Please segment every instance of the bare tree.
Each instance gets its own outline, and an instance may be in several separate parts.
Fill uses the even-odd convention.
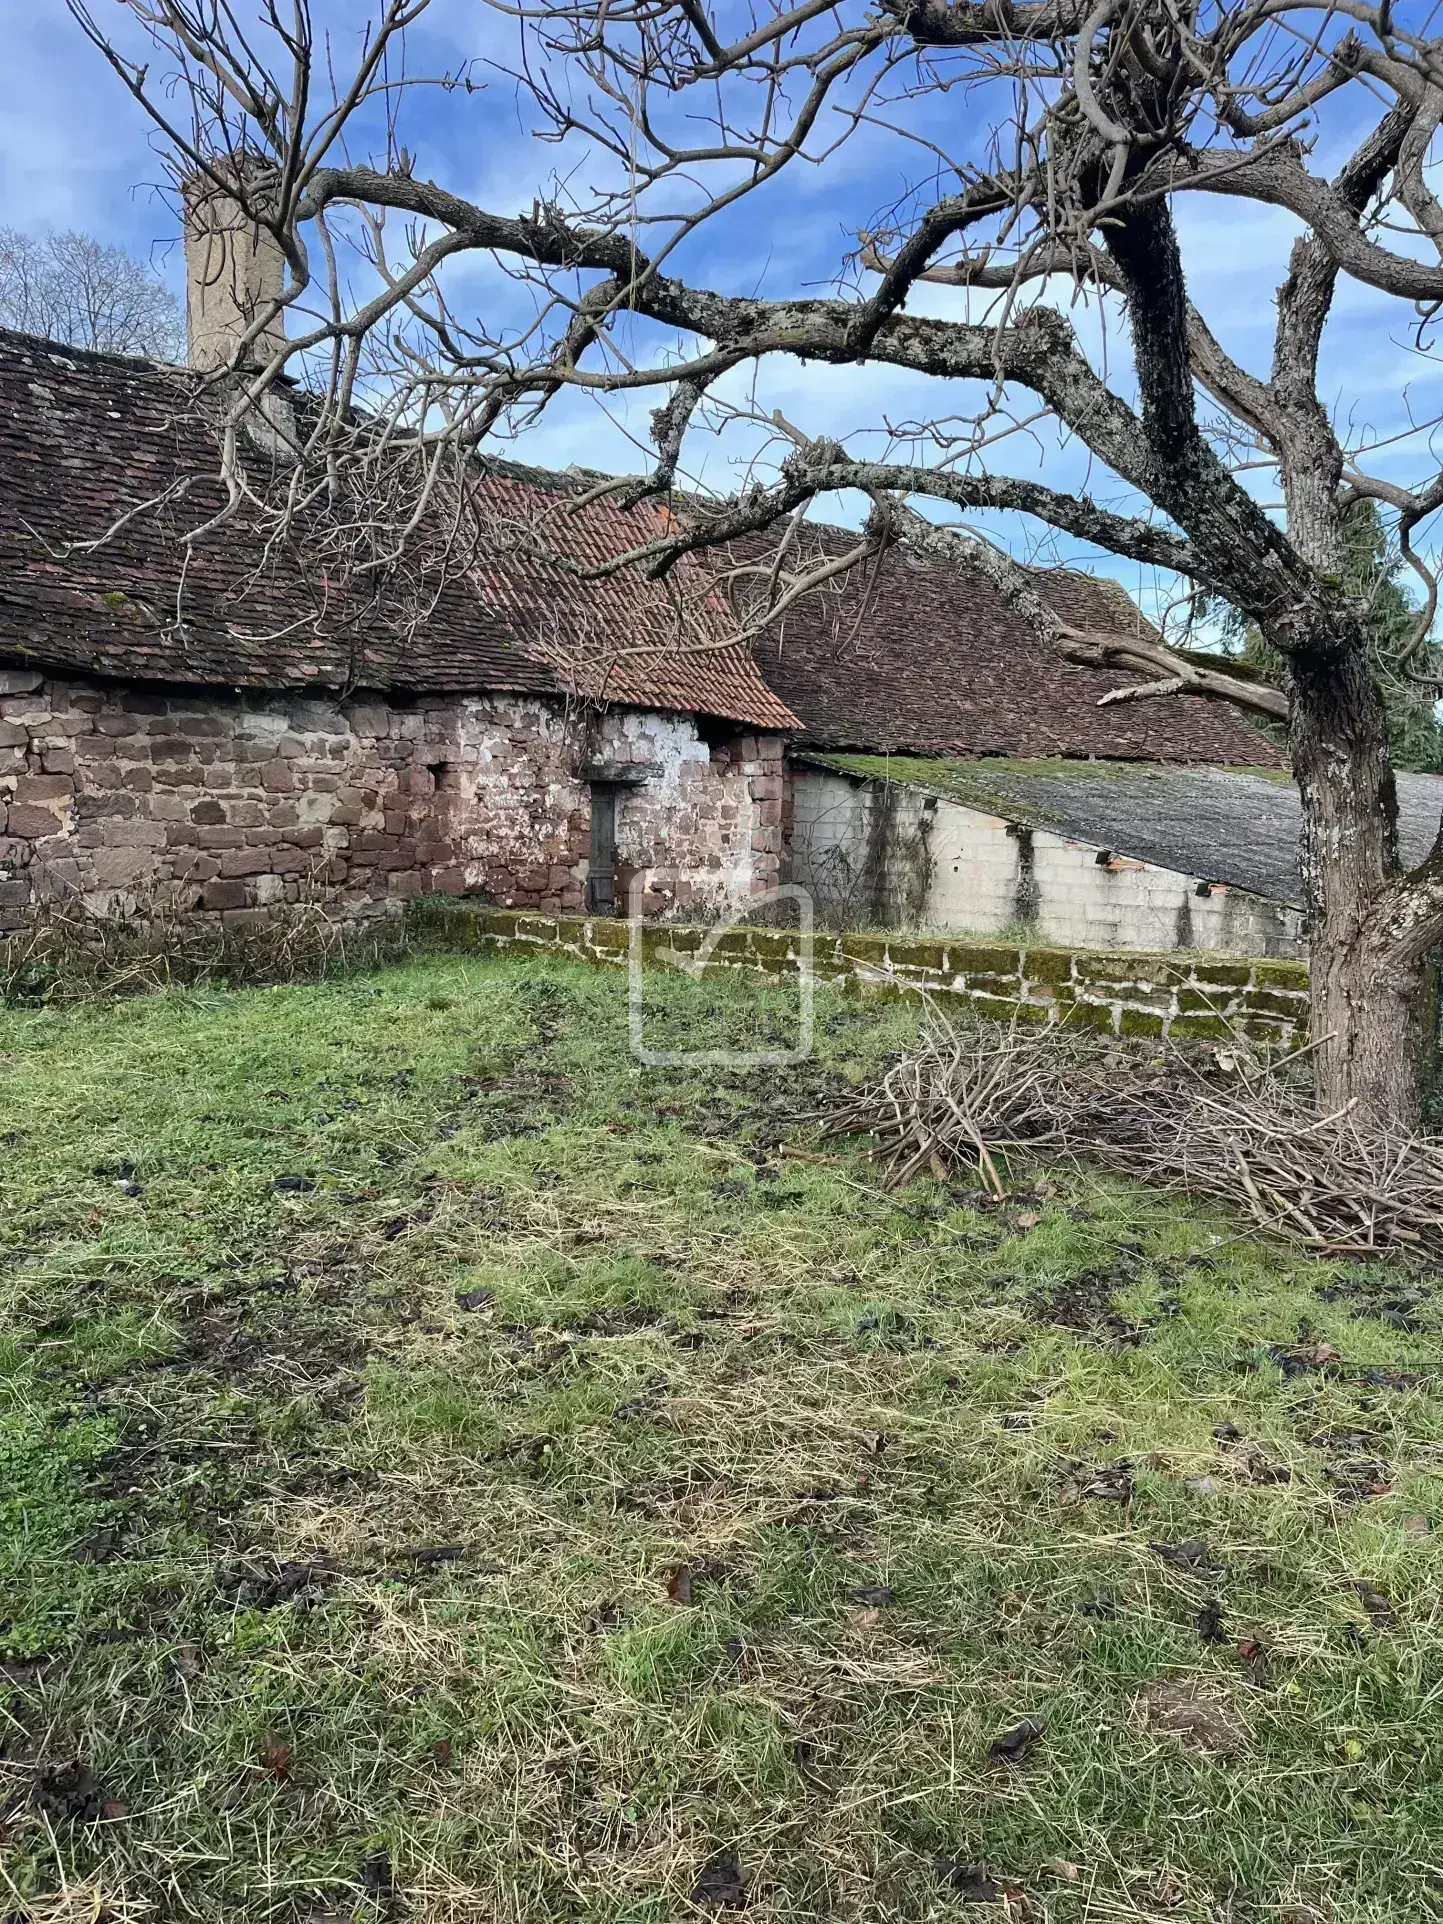
[[[1344,576],[1343,521],[1352,502],[1376,502],[1427,597],[1404,667],[1422,675],[1437,592],[1423,536],[1443,494],[1427,412],[1376,461],[1319,392],[1319,356],[1340,281],[1386,296],[1425,355],[1443,294],[1443,215],[1429,162],[1443,113],[1443,40],[1389,0],[495,0],[518,34],[515,69],[547,132],[582,159],[526,217],[493,211],[426,179],[414,152],[427,120],[407,105],[416,86],[470,87],[473,72],[418,75],[402,58],[404,36],[429,0],[381,0],[350,71],[318,43],[306,0],[187,0],[123,0],[132,43],[71,0],[71,11],[166,137],[177,174],[232,188],[285,254],[289,340],[279,344],[260,315],[234,357],[233,418],[254,407],[283,366],[308,370],[315,394],[297,464],[325,481],[369,447],[474,450],[571,390],[657,392],[654,464],[616,487],[665,501],[689,437],[736,416],[737,377],[770,357],[911,371],[936,390],[927,421],[865,457],[772,420],[772,463],[735,496],[663,518],[627,562],[664,574],[682,554],[754,532],[842,489],[862,490],[874,505],[853,560],[900,539],[982,563],[1066,655],[1142,671],[1115,699],[1199,693],[1284,719],[1301,797],[1322,1102],[1396,1120],[1417,1116],[1425,960],[1443,936],[1443,837],[1420,868],[1401,870],[1383,705],[1369,669],[1365,612]],[[1133,635],[1078,635],[1053,619],[1009,556],[943,519],[998,508],[1178,576],[1202,597],[1228,602],[1286,665],[1281,689]],[[883,215],[858,205],[854,249],[838,255],[832,292],[790,289],[775,299],[713,281],[707,237],[789,169],[825,166],[860,136],[912,158],[909,190]],[[1208,324],[1208,285],[1190,283],[1175,214],[1197,195],[1288,213],[1297,233],[1278,288],[1271,367],[1241,367]],[[1009,475],[997,446],[1039,419],[1089,460],[1089,488]],[[453,299],[452,264],[481,253],[531,298],[524,320],[502,330],[496,302]],[[775,565],[750,567],[745,585],[758,623],[809,585],[782,537]],[[961,289],[960,318],[908,312],[922,283]],[[357,428],[360,397],[381,397],[375,425]],[[839,169],[838,191],[853,191],[866,169]]]
[[[121,249],[74,230],[37,236],[15,229],[0,229],[0,324],[85,349],[177,361],[183,353],[184,329],[180,304],[166,283],[146,264]]]

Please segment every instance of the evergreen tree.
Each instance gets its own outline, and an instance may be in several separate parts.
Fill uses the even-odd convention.
[[[1359,500],[1349,508],[1344,529],[1346,587],[1364,606],[1373,667],[1386,710],[1391,761],[1397,770],[1443,773],[1443,731],[1436,694],[1426,683],[1427,677],[1443,677],[1443,650],[1431,638],[1405,666],[1401,659],[1415,635],[1419,612],[1403,583],[1405,564],[1392,547],[1382,518],[1373,500]],[[1225,651],[1270,682],[1280,682],[1285,665],[1251,625],[1230,610],[1223,623]],[[1285,732],[1280,725],[1264,724],[1281,743]]]

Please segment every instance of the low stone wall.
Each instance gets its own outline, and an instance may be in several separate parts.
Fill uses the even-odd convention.
[[[969,1006],[988,1016],[1075,1024],[1122,1036],[1223,1038],[1237,1030],[1263,1044],[1295,1046],[1306,1037],[1309,974],[1301,962],[1174,953],[1101,952],[860,934],[815,936],[813,962],[816,981],[879,994],[922,992]],[[625,965],[630,949],[630,927],[622,920],[509,912],[461,902],[417,905],[433,929],[458,946],[490,952],[548,952],[611,965]],[[718,934],[703,928],[662,925],[643,931],[643,954],[648,967],[694,968],[710,942],[705,966],[749,970],[772,976],[793,974],[798,966],[799,942],[795,932],[730,926]]]

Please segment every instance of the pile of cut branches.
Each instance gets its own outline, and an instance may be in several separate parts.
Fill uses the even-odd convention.
[[[1006,1159],[1021,1153],[1071,1154],[1114,1172],[1241,1208],[1261,1226],[1330,1254],[1365,1255],[1401,1248],[1443,1256],[1443,1137],[1386,1131],[1345,1109],[1319,1116],[1312,1101],[1306,1049],[1270,1064],[1243,1042],[1205,1056],[1171,1046],[1153,1060],[1063,1029],[957,1029],[933,1009],[916,1046],[878,1081],[834,1106],[823,1119],[828,1135],[866,1134],[895,1186],[926,1170],[940,1177],[972,1167],[1000,1200]]]

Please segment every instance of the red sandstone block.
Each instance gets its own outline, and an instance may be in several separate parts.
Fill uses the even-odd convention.
[[[20,778],[15,787],[14,798],[17,802],[43,804],[68,799],[74,792],[75,785],[72,777],[64,774],[50,775],[31,775]]]
[[[131,818],[139,812],[141,804],[135,794],[124,792],[93,791],[76,797],[76,819],[82,823]]]
[[[212,880],[202,890],[202,900],[204,907],[211,910],[237,910],[243,908],[248,898],[244,883],[238,880]]]
[[[779,799],[761,801],[757,808],[757,821],[763,827],[779,828],[781,823],[781,803]]]
[[[211,797],[205,797],[191,805],[191,821],[200,826],[213,826],[225,824],[227,819],[226,810],[222,803]]]
[[[298,849],[313,849],[321,847],[324,842],[324,831],[320,826],[292,827],[284,829],[281,840]]]
[[[151,759],[158,763],[183,762],[193,758],[196,751],[195,743],[181,736],[171,734],[154,740],[151,744]]]
[[[28,742],[28,731],[22,723],[0,720],[0,747],[24,747]]]
[[[59,825],[56,815],[42,808],[23,805],[12,805],[3,826],[9,837],[31,841],[57,833]]]
[[[195,848],[199,837],[195,828],[187,824],[171,824],[166,831],[166,843],[169,848]]]
[[[295,786],[294,772],[288,762],[281,760],[273,760],[263,765],[260,771],[260,784],[270,793],[288,793],[293,791]]]
[[[228,826],[202,826],[197,829],[197,841],[199,846],[206,849],[238,849],[244,846],[245,839],[244,834],[240,829]]]
[[[234,849],[223,852],[220,858],[220,875],[227,879],[267,873],[271,872],[272,858],[270,850],[242,849]]]

